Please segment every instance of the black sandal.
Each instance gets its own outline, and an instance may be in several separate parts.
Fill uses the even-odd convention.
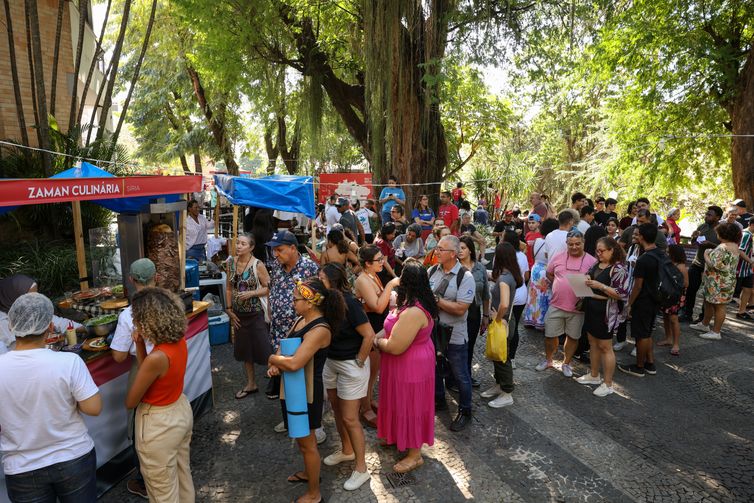
[[[236,393],[235,398],[236,399],[238,400],[246,398],[248,395],[256,393],[260,390],[259,389],[258,386],[256,389],[250,390],[243,389]]]

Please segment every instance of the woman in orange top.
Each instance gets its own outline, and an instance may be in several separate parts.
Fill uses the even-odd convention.
[[[191,503],[196,500],[189,462],[189,449],[193,425],[192,409],[183,391],[183,386],[187,360],[187,347],[184,335],[187,325],[183,305],[176,295],[164,289],[151,287],[137,292],[132,301],[132,313],[134,325],[133,339],[136,345],[139,369],[133,385],[127,394],[126,403],[128,409],[136,407],[135,427],[136,447],[150,502]],[[154,349],[147,356],[145,338],[154,344]]]

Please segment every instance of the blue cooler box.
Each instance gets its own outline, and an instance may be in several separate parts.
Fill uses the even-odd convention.
[[[225,313],[219,314],[221,315],[209,317],[209,337],[211,345],[216,345],[228,343],[230,340],[230,323],[229,316]]]

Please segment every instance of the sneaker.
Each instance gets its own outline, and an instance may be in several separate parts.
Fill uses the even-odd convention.
[[[654,363],[646,362],[645,361],[644,368],[646,374],[652,375],[656,375],[657,372],[656,367]]]
[[[613,345],[613,350],[616,351],[621,351],[625,346],[625,342],[618,342]]]
[[[343,454],[341,450],[337,450],[337,451],[324,458],[324,464],[328,466],[334,466],[339,464],[345,461],[351,461],[355,460],[355,453],[348,455]]]
[[[699,337],[704,339],[713,340],[719,340],[722,338],[721,337],[720,333],[717,333],[711,330],[708,331],[708,332],[700,334]]]
[[[709,326],[702,323],[703,322],[699,322],[697,323],[691,324],[690,323],[689,328],[702,332],[706,332],[710,331],[710,327]]]
[[[323,428],[321,427],[315,430],[315,435],[317,443],[317,444],[321,444],[325,442],[327,438],[327,435]]]
[[[492,408],[501,408],[513,404],[514,402],[513,398],[511,393],[503,392],[496,398],[487,404]]]
[[[463,430],[468,424],[471,420],[471,415],[470,411],[464,412],[459,410],[459,411],[456,417],[452,422],[450,426],[450,430],[454,432],[458,432]]]
[[[535,370],[539,371],[543,371],[549,368],[553,368],[553,363],[550,361],[546,360],[542,360],[535,368]]]
[[[563,363],[561,369],[564,376],[569,378],[573,376],[573,373],[572,368],[570,364],[567,364]]]
[[[516,369],[517,368],[516,365],[515,359],[511,359],[511,363],[512,369]]]
[[[640,377],[644,377],[646,372],[644,368],[641,368],[634,364],[628,365],[623,365],[619,364],[617,366],[620,371],[633,376]]]
[[[612,386],[608,386],[604,383],[602,383],[599,387],[594,390],[593,393],[596,396],[600,397],[604,397],[615,392]]]
[[[594,377],[590,374],[585,374],[575,379],[579,384],[588,385],[598,385],[602,383],[602,379],[598,376]]]
[[[349,479],[344,483],[344,489],[348,491],[352,491],[357,489],[372,478],[368,470],[362,473],[354,470],[351,475]]]
[[[501,389],[500,388],[497,384],[480,393],[481,398],[492,398],[496,397],[502,393]]]
[[[283,433],[287,431],[287,429],[284,422],[281,421],[281,422],[277,424],[274,428],[274,432],[279,433]]]
[[[148,499],[148,495],[146,487],[142,480],[132,479],[127,482],[127,489],[129,493],[136,495],[144,499]]]
[[[634,347],[630,353],[630,356],[635,357],[636,357],[636,353],[637,353],[636,347]]]

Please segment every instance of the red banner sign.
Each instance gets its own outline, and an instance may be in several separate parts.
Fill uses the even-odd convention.
[[[358,199],[363,202],[374,197],[372,183],[372,175],[369,173],[324,173],[319,175],[319,202],[324,203],[331,194],[335,194],[341,197],[345,197],[352,200]]]
[[[0,206],[10,206],[121,198],[199,192],[202,188],[202,176],[142,176],[95,178],[47,179],[22,179],[0,180]]]

